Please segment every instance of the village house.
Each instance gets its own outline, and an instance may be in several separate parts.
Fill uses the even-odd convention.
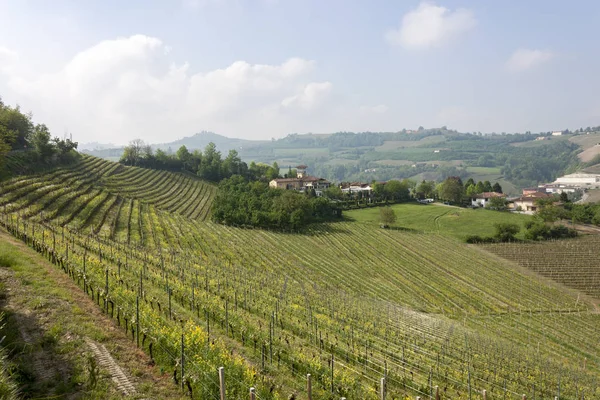
[[[327,179],[310,176],[306,174],[307,166],[305,165],[300,165],[296,167],[297,178],[280,178],[271,180],[269,183],[269,188],[276,188],[288,190],[294,190],[303,191],[313,189],[317,192],[318,196],[321,191],[330,187],[331,183]]]
[[[350,183],[346,182],[340,183],[340,188],[343,193],[352,194],[361,192],[363,195],[367,194],[371,194],[372,190],[371,185],[367,183],[355,182]]]
[[[506,195],[502,193],[490,192],[484,192],[478,194],[471,198],[471,205],[474,207],[484,207],[488,204],[490,199],[493,198],[506,198]]]
[[[522,211],[530,213],[537,211],[537,206],[536,204],[537,200],[551,197],[552,196],[545,193],[536,192],[529,194],[524,194],[517,198],[512,200],[512,203],[508,206],[512,209],[518,211]]]

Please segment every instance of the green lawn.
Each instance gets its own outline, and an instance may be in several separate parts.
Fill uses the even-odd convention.
[[[438,204],[425,205],[412,203],[391,205],[396,214],[397,220],[393,227],[426,232],[436,232],[464,240],[466,236],[471,235],[490,236],[494,234],[494,224],[501,222],[512,222],[522,226],[531,217],[526,215],[514,214],[507,212],[490,211],[483,209],[468,209]],[[360,223],[375,225],[379,224],[379,208],[370,208],[359,210],[352,210],[344,213],[345,217]],[[522,232],[517,236],[522,237]]]

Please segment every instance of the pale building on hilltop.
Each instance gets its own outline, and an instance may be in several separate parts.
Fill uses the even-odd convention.
[[[574,173],[557,178],[553,184],[557,185],[574,186],[584,188],[600,187],[600,174],[592,174],[578,173]]]
[[[276,188],[288,190],[296,190],[303,191],[309,189],[313,189],[319,193],[324,190],[330,187],[331,183],[324,178],[320,178],[307,175],[306,170],[309,168],[305,165],[300,165],[296,167],[297,178],[280,178],[271,180],[269,183],[269,188]]]

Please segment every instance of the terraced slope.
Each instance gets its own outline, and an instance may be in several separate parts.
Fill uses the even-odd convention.
[[[26,217],[37,215],[45,220],[63,226],[67,225],[75,229],[88,229],[93,233],[101,232],[114,238],[116,228],[122,215],[121,208],[134,202],[137,206],[152,207],[180,214],[191,219],[203,220],[208,217],[216,187],[193,177],[183,174],[129,167],[90,156],[82,156],[81,162],[71,167],[58,169],[50,174],[17,177],[3,183],[0,200],[0,206],[8,207],[12,212],[21,212]],[[103,229],[107,220],[110,224]]]
[[[52,258],[130,334],[167,372],[180,371],[181,333],[184,337],[185,371],[194,398],[218,398],[217,366],[226,366],[229,398],[247,398],[249,386],[257,386],[259,398],[306,398],[305,374],[313,375],[313,398],[377,399],[381,377],[386,377],[387,399],[428,398],[438,385],[442,399],[469,399],[485,388],[489,399],[554,398],[560,385],[561,399],[600,398],[600,343],[595,339],[600,327],[600,316],[593,306],[575,293],[482,249],[442,235],[380,229],[376,226],[352,222],[317,225],[304,234],[289,234],[225,227],[185,216],[191,207],[181,205],[199,189],[185,186],[186,176],[171,178],[171,189],[184,191],[177,201],[152,190],[170,177],[162,172],[96,165],[95,159],[83,159],[96,174],[97,183],[75,186],[86,178],[77,174],[83,167],[61,170],[44,177],[26,177],[6,182],[0,197],[0,205],[8,205],[0,220],[13,233]],[[59,196],[62,176],[72,189]],[[180,212],[168,212],[167,203]],[[73,191],[83,193],[71,199]]]

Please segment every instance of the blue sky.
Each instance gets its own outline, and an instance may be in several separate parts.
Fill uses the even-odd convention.
[[[57,136],[70,131],[77,140],[122,143],[138,137],[153,142],[163,142],[208,129],[227,136],[260,139],[285,136],[290,133],[410,129],[445,125],[459,130],[491,132],[544,131],[600,124],[600,78],[600,32],[595,26],[600,17],[599,1],[394,1],[288,0],[66,1],[0,0],[0,94],[5,102],[33,112],[35,122],[46,122]]]

